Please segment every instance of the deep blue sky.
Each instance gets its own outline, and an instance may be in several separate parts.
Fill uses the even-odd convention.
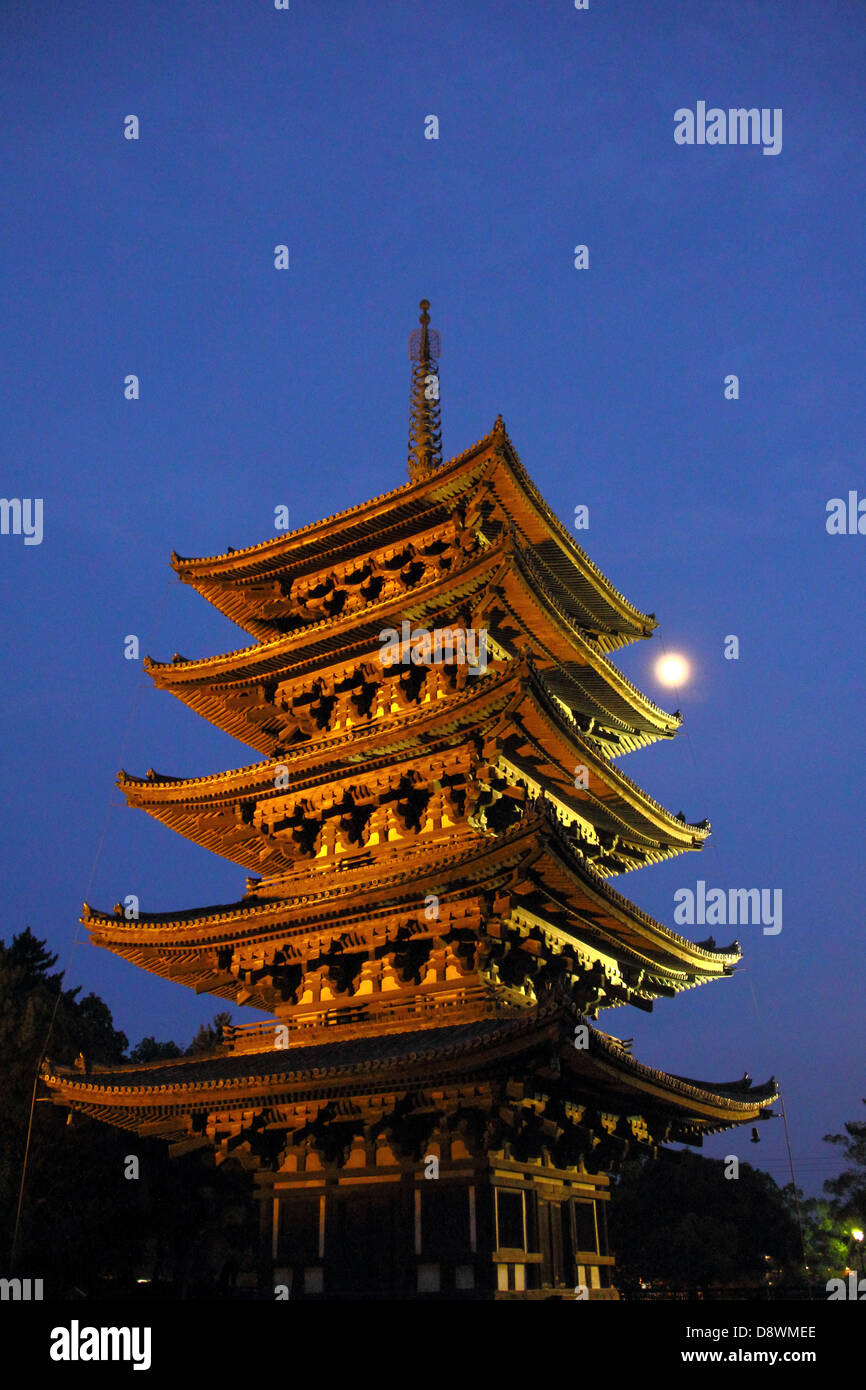
[[[863,458],[864,97],[866,15],[860,3],[602,3],[578,13],[569,0],[378,3],[163,3],[5,4],[0,12],[3,496],[45,498],[43,545],[3,535],[4,937],[30,924],[70,965],[70,980],[103,995],[132,1042],[151,1032],[184,1042],[218,1006],[73,940],[82,898],[106,908],[130,891],[151,911],[238,899],[246,874],[126,807],[113,784],[118,767],[194,775],[251,762],[256,756],[172,700],[122,656],[128,632],[154,657],[205,655],[247,644],[243,635],[171,575],[169,553],[210,554],[267,538],[279,502],[297,527],[388,490],[405,479],[409,367],[405,343],[425,295],[440,333],[445,456],[474,443],[501,413],[529,472],[566,525],[580,502],[591,508],[583,545],[622,591],[662,620],[658,637],[622,655],[623,669],[657,701],[686,715],[679,738],[626,758],[625,770],[673,810],[714,823],[707,850],[618,880],[618,888],[671,924],[675,889],[696,884],[783,889],[782,934],[738,928],[746,953],[738,975],[655,1008],[602,1015],[644,1061],[703,1079],[782,1079],[800,1180],[814,1192],[839,1159],[820,1137],[858,1115],[863,1087],[864,536],[827,536],[826,500],[866,486]],[[675,145],[673,111],[697,104],[783,108],[783,151]],[[754,1149],[745,1130],[709,1142],[707,1153],[736,1152],[786,1181],[782,1122],[771,1122]],[[678,696],[659,688],[651,669],[661,644],[693,659],[697,676]],[[125,374],[141,376],[141,400],[123,400]],[[290,245],[290,271],[273,269],[273,246]],[[724,400],[723,377],[739,374],[741,400]],[[575,244],[589,244],[590,269],[573,269]],[[439,142],[424,140],[424,116],[440,117]],[[728,633],[740,636],[740,661],[722,657]],[[122,138],[128,113],[141,121],[139,142]]]

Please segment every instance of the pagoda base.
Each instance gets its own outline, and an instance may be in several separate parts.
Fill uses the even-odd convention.
[[[259,1173],[256,1178],[261,1204],[260,1292],[278,1299],[463,1300],[618,1299],[612,1280],[614,1260],[608,1251],[606,1209],[610,1196],[609,1177],[572,1168],[560,1169],[542,1161],[521,1162],[501,1154],[455,1156],[455,1144],[447,1166],[432,1151],[419,1162],[383,1164],[381,1151],[376,1164],[290,1173]]]

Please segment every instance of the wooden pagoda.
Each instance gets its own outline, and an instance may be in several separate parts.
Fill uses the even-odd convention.
[[[732,974],[740,948],[688,941],[635,907],[610,884],[618,874],[702,847],[710,827],[669,813],[616,766],[618,756],[675,734],[680,722],[641,693],[614,665],[610,655],[657,626],[614,588],[551,513],[524,470],[502,423],[450,463],[440,460],[437,339],[422,300],[421,328],[413,334],[409,481],[391,492],[305,528],[211,559],[172,558],[177,575],[250,635],[251,645],[213,658],[146,663],[155,683],[261,755],[257,763],[207,777],[119,776],[128,802],[249,871],[246,894],[235,904],[128,918],[83,907],[91,940],[145,969],[222,999],[266,1011],[273,1021],[228,1028],[216,1055],[116,1068],[42,1069],[54,1102],[141,1135],[164,1137],[178,1154],[203,1145],[252,1169],[261,1205],[260,1289],[303,1298],[616,1298],[605,1220],[610,1174],[625,1157],[758,1119],[776,1097],[776,1085],[713,1084],[654,1071],[595,1023],[602,1009],[625,1005],[651,1011],[654,1000]]]

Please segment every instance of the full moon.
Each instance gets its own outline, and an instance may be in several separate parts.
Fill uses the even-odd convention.
[[[655,673],[658,679],[667,686],[678,687],[683,685],[689,677],[690,669],[686,660],[681,656],[674,654],[669,654],[660,658],[655,665]]]

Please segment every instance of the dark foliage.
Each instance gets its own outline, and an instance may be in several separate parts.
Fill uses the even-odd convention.
[[[248,1176],[230,1162],[216,1169],[210,1150],[170,1160],[166,1145],[78,1117],[40,1098],[35,1104],[15,1271],[10,1270],[10,1253],[35,1075],[45,1049],[53,1062],[70,1066],[81,1053],[89,1063],[149,1062],[183,1055],[176,1043],[144,1038],[126,1060],[127,1038],[114,1028],[109,1008],[93,993],[79,1000],[79,989],[63,989],[60,973],[52,973],[57,959],[28,928],[7,945],[0,940],[0,1068],[4,1077],[0,1106],[0,1272],[45,1280],[45,1297],[109,1296],[143,1288],[136,1280],[153,1280],[172,1296],[216,1295],[233,1273],[251,1265],[257,1222]],[[202,1051],[215,1044],[224,1015],[218,1015],[213,1024],[201,1030],[190,1051]]]
[[[227,1012],[219,1012],[214,1017],[211,1023],[202,1025],[193,1039],[186,1051],[186,1055],[206,1054],[215,1050],[219,1044],[222,1030],[227,1025],[231,1024],[231,1015]]]
[[[769,1271],[790,1271],[794,1281],[799,1280],[800,1242],[795,1219],[784,1196],[770,1176],[742,1162],[737,1178],[725,1178],[725,1161],[706,1159],[688,1152],[664,1151],[658,1161],[643,1160],[627,1165],[612,1193],[610,1225],[612,1246],[617,1256],[617,1285],[626,1295],[638,1293],[642,1284],[687,1291],[691,1297],[711,1288],[766,1286]]]
[[[866,1227],[866,1121],[850,1121],[845,1124],[845,1134],[824,1135],[824,1141],[841,1146],[844,1152],[844,1158],[848,1166],[837,1178],[826,1181],[824,1185],[826,1191],[832,1194],[836,1200],[834,1206],[839,1215],[861,1228]],[[866,1097],[862,1103],[866,1106]]]
[[[142,1039],[129,1054],[130,1062],[147,1063],[157,1061],[175,1059],[183,1055],[181,1050],[173,1041],[160,1042],[151,1035]]]

